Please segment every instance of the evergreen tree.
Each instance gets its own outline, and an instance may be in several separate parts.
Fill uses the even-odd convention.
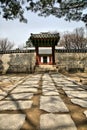
[[[59,18],[63,17],[67,20],[71,20],[80,21],[80,20],[86,23],[87,26],[87,0],[25,0],[27,1],[23,0],[0,0],[0,9],[1,7],[0,11],[2,12],[0,12],[3,17],[3,18],[8,19],[12,19],[17,18],[21,21],[27,22],[25,18],[24,17],[24,11],[27,10],[25,9],[30,10],[34,12],[38,12],[38,15],[42,16],[46,16],[53,15]]]

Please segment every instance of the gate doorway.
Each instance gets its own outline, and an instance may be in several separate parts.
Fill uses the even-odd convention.
[[[46,65],[47,61],[47,56],[43,56],[43,63],[45,63]]]

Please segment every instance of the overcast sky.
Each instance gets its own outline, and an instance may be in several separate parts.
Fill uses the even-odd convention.
[[[40,17],[36,14],[29,12],[26,14],[28,21],[28,23],[27,24],[23,23],[21,23],[17,20],[9,21],[7,21],[0,17],[0,38],[7,38],[10,40],[8,41],[14,42],[16,46],[20,45],[25,43],[29,37],[31,33],[35,33],[46,32],[51,31],[51,32],[55,31],[62,32],[69,31],[73,31],[73,29],[80,27],[84,27],[85,29],[85,24],[82,22],[68,22],[62,19],[59,19],[53,16],[48,17],[44,18],[45,17]]]

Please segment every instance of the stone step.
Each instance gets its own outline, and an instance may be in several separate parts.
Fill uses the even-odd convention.
[[[38,65],[40,66],[36,66],[35,71],[36,72],[41,72],[52,71],[56,71],[56,69],[55,65]]]

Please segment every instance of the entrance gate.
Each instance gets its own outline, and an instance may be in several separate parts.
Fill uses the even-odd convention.
[[[54,34],[50,33],[41,33],[39,34],[31,34],[30,39],[32,43],[35,47],[36,53],[36,65],[42,64],[42,62],[40,61],[42,61],[41,57],[43,57],[43,64],[45,64],[54,65],[55,63],[55,44],[56,46],[60,38],[59,33]],[[38,48],[41,47],[47,47],[45,48],[50,47],[52,48],[52,52],[50,54],[46,52],[44,55],[43,53],[41,54],[39,53],[39,49]]]

